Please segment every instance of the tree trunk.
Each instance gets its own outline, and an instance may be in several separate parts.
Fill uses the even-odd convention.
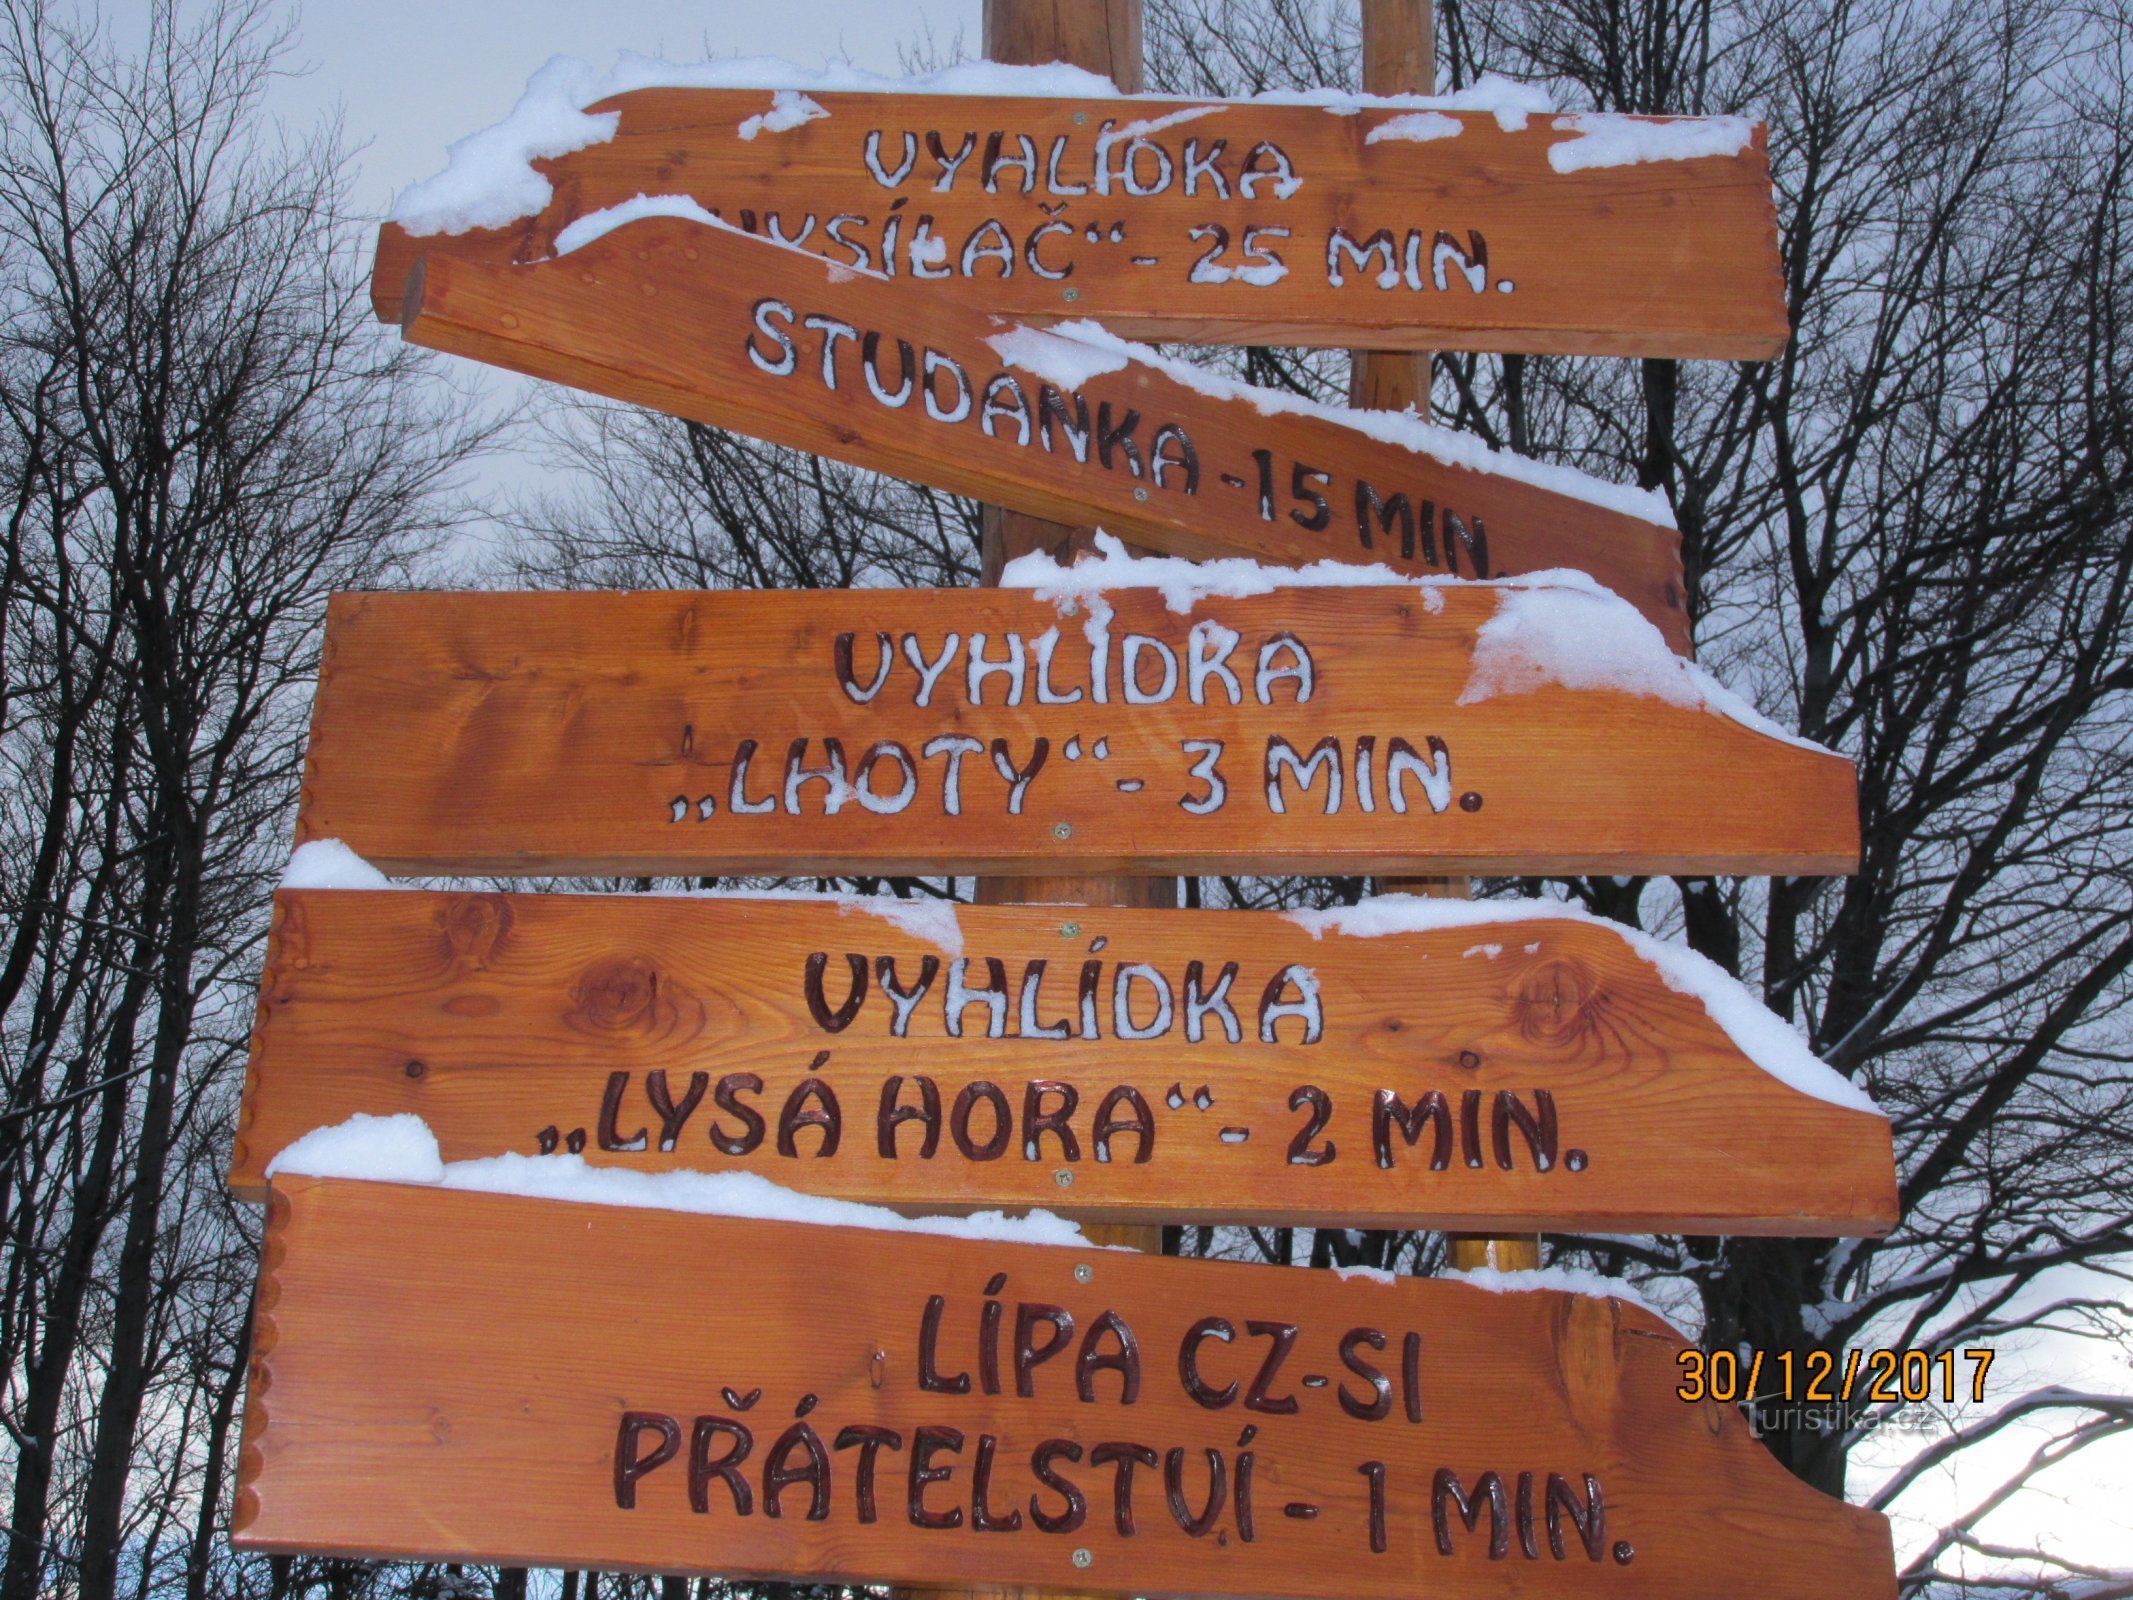
[[[102,1060],[103,1077],[110,1081],[98,1100],[96,1129],[85,1170],[70,1199],[72,1214],[63,1256],[44,1308],[41,1345],[27,1377],[22,1429],[27,1438],[18,1439],[7,1560],[0,1572],[0,1600],[38,1600],[51,1589],[45,1571],[50,1488],[58,1417],[77,1353],[84,1303],[95,1274],[95,1259],[107,1226],[129,1084],[120,1077],[130,1058],[134,1031],[147,988],[148,943],[136,940],[134,972],[116,1012]]]
[[[193,971],[198,929],[198,851],[190,828],[171,817],[172,851],[178,858],[169,935],[160,952],[157,1021],[141,1119],[126,1230],[118,1260],[106,1376],[97,1413],[89,1470],[83,1497],[83,1550],[78,1593],[81,1600],[115,1600],[127,1484],[149,1372],[147,1341],[155,1287],[154,1256],[159,1231],[177,1086],[194,1019]]]
[[[186,1569],[185,1600],[208,1600],[208,1582],[215,1542],[223,1523],[223,1484],[229,1440],[238,1398],[246,1382],[254,1292],[232,1350],[227,1374],[216,1391],[209,1421],[207,1448],[195,1512],[194,1528]],[[524,1600],[522,1573],[519,1600]]]

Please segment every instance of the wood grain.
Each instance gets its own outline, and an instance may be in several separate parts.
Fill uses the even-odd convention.
[[[1543,688],[1465,703],[1480,627],[1496,615],[1501,590],[1294,589],[1171,612],[1155,590],[1113,590],[1100,634],[1109,702],[1091,703],[1092,617],[1016,591],[343,595],[333,601],[299,814],[299,839],[337,838],[391,873],[1505,872],[1847,872],[1857,856],[1851,764],[1712,713],[1612,690]],[[829,779],[784,780],[788,770],[827,766],[837,738],[851,786],[863,761],[876,806],[912,797],[892,815],[849,799],[828,816]],[[1026,641],[1023,703],[1009,707],[1007,675],[982,678],[970,703],[966,647],[981,633],[986,661],[1010,660],[1009,636]],[[1177,660],[1175,695],[1161,704],[1121,704],[1120,668],[1131,652],[1144,694],[1164,683],[1159,646]],[[1208,657],[1228,652],[1241,705],[1209,668],[1189,704],[1194,628]],[[937,664],[952,632],[959,650],[922,707],[911,658]],[[1049,684],[1078,703],[1038,705],[1035,659],[1056,638]],[[1308,792],[1290,774],[1290,751],[1321,761]],[[1306,705],[1298,681],[1272,676],[1308,656],[1314,679]],[[836,639],[853,635],[852,690],[835,670]],[[1336,745],[1344,771],[1339,809],[1327,814]],[[1272,740],[1282,809],[1266,790]],[[1358,774],[1367,736],[1371,810]],[[952,766],[959,810],[946,808]]]
[[[678,219],[647,219],[624,226],[560,260],[520,267],[432,253],[405,308],[410,341],[967,495],[1067,524],[1089,524],[1186,556],[1241,554],[1290,565],[1328,558],[1383,563],[1413,573],[1475,577],[1578,568],[1631,601],[1685,654],[1688,646],[1678,534],[1668,525],[1404,444],[1394,419],[1273,411],[1150,364],[1009,325],[957,296],[926,295],[906,281],[859,275],[733,232]]]
[[[625,1169],[746,1169],[806,1191],[927,1211],[1041,1205],[1089,1218],[1343,1225],[1783,1234],[1884,1233],[1897,1214],[1888,1122],[1796,1092],[1752,1064],[1697,1000],[1670,988],[1612,927],[1558,918],[1373,938],[1311,933],[1280,915],[1046,907],[961,907],[961,953],[860,909],[777,900],[285,890],[278,894],[230,1182],[256,1199],[270,1159],[310,1129],[360,1113],[421,1115],[451,1160],[562,1147]],[[947,994],[954,983],[999,985],[1004,999],[962,1007],[951,1035]],[[908,993],[926,985],[900,1032],[889,983]],[[883,1155],[884,1099],[906,1111]],[[1096,1125],[1116,1119],[1153,1132],[1120,1131],[1099,1147]],[[1190,1018],[1188,996],[1225,1002]],[[818,1125],[834,1103],[836,1142]]]
[[[1068,63],[1108,78],[1123,93],[1140,93],[1144,86],[1142,0],[984,0],[982,22],[987,59],[1023,64]],[[1071,873],[973,879],[973,898],[982,905],[1003,905],[1023,901],[1047,904],[1175,908],[1180,883],[1171,876],[1097,876]],[[980,538],[981,582],[997,587],[1006,563],[1022,555],[1042,551],[1068,564],[1094,548],[1098,530],[1084,523],[1068,526],[994,504],[982,508]],[[944,1589],[901,1587],[887,1591],[891,1600],[1087,1600],[1077,1591],[967,1585]],[[1091,1242],[1162,1255],[1163,1225],[1086,1219],[1082,1226]]]
[[[1431,0],[1360,0],[1360,82],[1370,94],[1434,93],[1436,89],[1435,26]],[[1423,351],[1351,351],[1350,405],[1397,410],[1413,405],[1424,414],[1429,412],[1433,354]],[[1507,1270],[1533,1269],[1541,1265],[1540,1239],[1534,1232],[1505,1237],[1453,1232],[1446,1238],[1447,1260],[1462,1271],[1485,1265]],[[1400,891],[1461,900],[1471,898],[1471,880],[1465,878],[1395,879],[1378,880],[1378,892]]]
[[[809,92],[825,116],[743,139],[739,129],[771,108],[765,91],[644,89],[601,103],[619,119],[614,138],[538,166],[555,188],[544,210],[502,229],[413,237],[393,223],[381,229],[371,292],[381,317],[397,321],[408,274],[422,256],[504,264],[548,258],[563,227],[641,194],[688,197],[740,228],[777,234],[842,265],[884,269],[884,240],[895,275],[925,291],[1018,318],[1090,317],[1130,335],[1170,341],[1766,359],[1779,353],[1789,334],[1763,130],[1739,155],[1556,172],[1549,152],[1579,136],[1543,114],[1507,131],[1490,112],[1440,113],[1418,125],[1413,112],[1173,100],[1117,102]],[[1027,135],[1039,159],[1031,193],[1018,167],[995,171],[994,193],[983,185],[993,133],[1011,161]],[[1344,245],[1329,268],[1337,233],[1360,248],[1383,229],[1387,246],[1359,266]],[[1106,139],[1109,192],[1097,192],[1095,145]],[[1282,197],[1275,148],[1300,182]],[[1262,175],[1242,194],[1243,165],[1253,150]],[[929,138],[958,166],[945,184]],[[1203,163],[1185,194],[1188,140]],[[1222,185],[1203,169],[1219,140]],[[1137,146],[1125,130],[1162,122]],[[866,163],[870,131],[882,177]],[[1472,281],[1451,250],[1476,264]],[[1060,183],[1047,176],[1056,146]]]
[[[1792,1600],[1894,1596],[1890,1531],[1882,1516],[1823,1497],[1783,1471],[1732,1408],[1678,1400],[1680,1336],[1627,1303],[1544,1291],[1495,1294],[1444,1280],[1371,1281],[1284,1269],[703,1217],[385,1184],[289,1179],[271,1197],[232,1539],[240,1550],[883,1582],[1024,1582],[1098,1593],[1351,1599],[1378,1596]],[[989,1283],[1001,1308],[997,1395],[988,1394],[979,1333]],[[872,1521],[862,1520],[856,1426],[894,1430],[874,1454]],[[921,1389],[922,1325],[930,1297],[941,1297],[932,1367],[951,1394]],[[1145,1450],[1125,1497],[1132,1535],[1121,1535],[1115,1454]],[[1382,1551],[1374,1551],[1370,1462],[1382,1468]],[[1437,1484],[1443,1471],[1473,1500],[1472,1531]],[[1054,1439],[1046,1462],[1083,1505],[1034,1476],[1032,1456]],[[1491,1560],[1490,1472],[1502,1490],[1499,1556]],[[750,1452],[728,1479],[713,1472],[745,1430]],[[1119,1352],[1130,1335],[1140,1371],[1130,1404]],[[700,1437],[702,1511],[692,1510],[690,1463]],[[822,1452],[821,1504],[807,1475],[810,1449]],[[669,1425],[677,1452],[652,1465]]]
[[[1144,88],[1143,8],[1139,0],[988,0],[982,9],[984,57],[993,62],[1035,65],[1057,62],[1071,63],[1108,78],[1122,94],[1140,94]]]

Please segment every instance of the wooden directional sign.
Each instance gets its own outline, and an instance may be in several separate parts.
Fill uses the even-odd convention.
[[[1511,920],[1376,937],[1312,931],[1276,914],[933,906],[894,920],[850,902],[473,893],[284,891],[278,895],[231,1178],[241,1193],[263,1193],[265,1163],[307,1131],[360,1113],[421,1115],[450,1159],[565,1149],[625,1169],[749,1170],[808,1192],[931,1210],[1057,1205],[1085,1217],[1159,1219],[1188,1202],[1195,1220],[1608,1232],[1863,1233],[1886,1231],[1897,1215],[1886,1119],[1789,1088],[1752,1061],[1698,999],[1678,991],[1611,925],[1565,919]]]
[[[1474,440],[1400,417],[1309,408],[1293,398],[1226,386],[1202,371],[1087,333],[1056,335],[997,320],[959,294],[925,295],[907,281],[855,273],[728,230],[674,217],[635,221],[557,260],[530,267],[431,253],[404,308],[411,341],[1073,524],[1096,520],[1111,531],[1190,556],[1241,554],[1292,565],[1324,557],[1386,563],[1406,572],[1473,577],[1580,568],[1637,606],[1681,653],[1689,650],[1678,533],[1650,519],[1648,499],[1566,470],[1480,449]]]
[[[1108,872],[1847,872],[1857,853],[1851,764],[1704,708],[1614,689],[1567,689],[1550,676],[1599,672],[1588,654],[1628,648],[1606,625],[1624,611],[1603,595],[1457,586],[1284,590],[1172,612],[1158,591],[1129,588],[1062,607],[1019,590],[345,595],[333,601],[298,822],[299,840],[336,838],[391,873],[1029,872],[1035,864]],[[1680,690],[1693,671],[1650,643],[1636,665]]]
[[[1166,340],[1760,359],[1782,350],[1789,330],[1762,129],[1737,119],[1530,118],[1483,113],[1160,100],[1110,101],[823,93],[783,96],[780,116],[765,91],[639,90],[603,103],[619,120],[614,137],[540,166],[555,188],[545,209],[500,229],[448,235],[449,215],[415,216],[420,237],[391,224],[382,231],[373,296],[392,320],[409,269],[422,253],[498,263],[541,259],[571,222],[643,195],[681,197],[842,265],[886,271],[950,298],[1023,317],[1089,316],[1133,334]]]
[[[1681,1338],[1657,1317],[1618,1301],[1541,1291],[1494,1293],[1446,1280],[1365,1281],[1270,1268],[682,1214],[363,1182],[280,1179],[270,1203],[232,1533],[239,1549],[826,1580],[1044,1585],[1105,1593],[1325,1597],[1405,1596],[1785,1600],[1894,1596],[1886,1519],[1822,1496],[1785,1472],[1731,1407],[1677,1399]]]

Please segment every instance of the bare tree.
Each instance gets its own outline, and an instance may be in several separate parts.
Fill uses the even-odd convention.
[[[532,496],[508,518],[516,538],[504,556],[510,579],[539,586],[750,588],[952,585],[973,581],[978,569],[978,507],[972,501],[671,417],[583,396],[549,395],[541,407],[538,449],[568,484]]]
[[[123,55],[97,25],[36,0],[0,0],[0,399],[9,522],[0,593],[0,751],[11,779],[0,807],[0,1091],[0,1193],[5,1195],[5,1415],[14,1450],[4,1595],[20,1600],[58,1589],[109,1600],[123,1583],[203,1595],[213,1586],[250,1294],[253,1226],[219,1184],[269,887],[284,846],[325,599],[330,590],[397,581],[446,524],[453,473],[481,441],[462,405],[368,323],[336,129],[296,142],[277,134],[259,105],[290,39],[263,0],[152,6],[145,47]]]

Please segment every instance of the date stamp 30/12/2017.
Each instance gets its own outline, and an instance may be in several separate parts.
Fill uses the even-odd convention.
[[[1981,1404],[1995,1351],[1985,1346],[1959,1350],[1872,1349],[1788,1351],[1683,1350],[1678,1358],[1683,1377],[1675,1392],[1681,1400],[1744,1404],[1873,1405],[1915,1404],[1937,1399],[1951,1405],[1963,1397]]]

